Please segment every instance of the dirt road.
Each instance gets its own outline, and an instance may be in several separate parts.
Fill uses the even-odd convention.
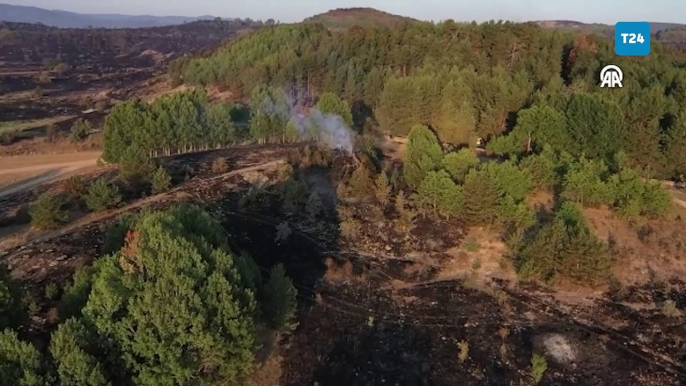
[[[83,152],[83,153],[14,157],[0,158],[0,197],[4,196],[37,186],[43,183],[57,179],[64,178],[77,171],[96,166],[97,160],[100,156],[101,152]]]

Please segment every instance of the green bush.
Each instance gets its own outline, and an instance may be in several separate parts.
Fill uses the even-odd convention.
[[[99,178],[90,186],[86,200],[87,207],[94,211],[100,211],[115,207],[121,202],[122,198],[117,187],[114,185],[109,183],[106,178]]]
[[[81,175],[76,175],[69,178],[64,182],[63,187],[64,192],[66,195],[68,200],[73,203],[79,203],[84,197],[88,191],[88,187],[86,179]]]
[[[44,293],[46,298],[50,300],[55,300],[59,292],[59,290],[56,284],[54,283],[49,283],[45,286]]]
[[[170,189],[172,182],[172,178],[161,165],[153,174],[151,179],[152,187],[152,193],[156,194],[164,192]]]
[[[64,202],[60,197],[50,192],[46,192],[40,196],[36,202],[30,207],[31,225],[39,229],[45,230],[48,229],[55,229],[59,227],[64,223],[68,221],[68,215],[66,211],[62,209]]]
[[[83,119],[78,119],[72,126],[69,138],[72,143],[79,143],[84,141],[92,131],[92,128],[88,122]]]
[[[297,302],[297,291],[293,285],[292,281],[286,275],[285,270],[282,264],[278,264],[272,268],[269,279],[264,288],[264,309],[267,320],[271,327],[282,332],[292,332],[297,326],[295,319],[295,313]]]
[[[532,366],[531,375],[535,384],[540,383],[547,368],[547,361],[544,355],[534,353],[532,357],[531,362]]]

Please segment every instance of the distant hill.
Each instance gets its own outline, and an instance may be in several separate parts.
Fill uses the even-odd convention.
[[[560,20],[545,20],[535,22],[544,28],[553,28],[573,30],[584,30],[607,34],[614,34],[614,25],[602,24],[589,24],[576,21]],[[671,23],[650,22],[652,35],[665,30],[686,26],[682,24]]]
[[[389,26],[405,22],[417,22],[417,20],[408,17],[392,14],[371,8],[349,8],[347,9],[337,9],[307,18],[303,22],[310,23],[320,23],[332,30],[339,30],[348,28],[356,25],[364,27],[381,26]]]
[[[68,28],[84,28],[88,27],[111,28],[136,28],[174,25],[201,20],[215,19],[211,16],[190,17],[176,16],[166,16],[162,17],[145,15],[136,16],[113,14],[82,14],[57,10],[49,10],[36,7],[11,5],[7,4],[0,4],[0,21],[23,23],[40,23],[49,26]]]
[[[657,41],[667,45],[676,46],[686,49],[686,25],[673,23],[650,22],[651,28],[651,33]],[[565,30],[586,31],[590,33],[598,33],[614,40],[614,25],[600,24],[588,24],[576,21],[558,20],[548,20],[546,21],[537,21],[536,23],[545,28],[555,28]]]

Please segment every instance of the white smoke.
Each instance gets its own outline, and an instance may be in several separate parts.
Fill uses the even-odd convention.
[[[303,117],[296,116],[296,121],[302,135],[306,135],[314,132],[319,134],[320,141],[324,143],[331,149],[342,149],[350,153],[353,153],[353,133],[341,116],[332,114],[325,114],[315,108],[309,111],[309,116]]]
[[[294,122],[301,136],[308,138],[318,137],[320,141],[327,145],[330,149],[342,149],[352,154],[354,147],[354,136],[351,129],[341,116],[333,114],[325,114],[315,108],[309,109],[307,116],[299,114],[294,99],[283,91],[283,100],[275,101],[270,98],[266,98],[261,103],[260,110],[265,112],[270,115],[275,115]]]

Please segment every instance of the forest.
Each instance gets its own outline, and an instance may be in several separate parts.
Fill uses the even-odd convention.
[[[168,68],[172,82],[196,86],[187,91],[161,96],[149,103],[134,99],[117,104],[105,119],[103,160],[120,165],[120,175],[145,173],[153,182],[153,193],[169,189],[172,178],[149,161],[159,156],[227,148],[239,142],[274,143],[311,142],[290,159],[278,188],[250,187],[237,203],[241,210],[260,202],[260,196],[281,201],[275,206],[292,218],[308,216],[310,222],[338,222],[324,210],[319,192],[307,190],[304,171],[313,166],[328,169],[335,178],[340,237],[355,241],[366,218],[376,216],[409,234],[422,218],[448,226],[492,228],[507,248],[506,258],[521,280],[552,284],[562,279],[587,287],[610,281],[611,245],[591,231],[582,209],[605,206],[627,220],[658,219],[668,213],[673,200],[657,179],[683,180],[686,169],[686,54],[656,42],[647,58],[617,58],[605,37],[545,29],[531,23],[402,23],[389,27],[352,27],[338,34],[314,23],[268,26],[235,39],[208,56],[178,59]],[[296,328],[297,291],[280,263],[264,273],[249,255],[233,249],[221,223],[199,207],[182,205],[162,211],[145,210],[118,218],[106,231],[102,257],[92,266],[80,269],[65,288],[57,307],[60,321],[45,350],[39,350],[16,332],[23,318],[19,292],[5,271],[0,272],[0,328],[7,328],[0,336],[0,379],[19,385],[239,385],[254,364],[259,339],[269,333],[286,336]],[[117,206],[123,197],[102,178],[91,185],[85,202],[90,209],[101,210]],[[383,164],[382,134],[407,138],[401,165]],[[604,64],[619,65],[625,73],[623,89],[600,89],[598,75]],[[47,199],[30,212],[52,226],[59,205]],[[542,214],[526,199],[538,191],[553,197],[555,204]],[[231,92],[233,101],[211,102],[205,87]],[[327,135],[343,127],[350,135],[350,142],[327,142]],[[287,223],[279,224],[279,239],[291,231]],[[354,215],[354,204],[363,208],[365,219]],[[475,150],[480,137],[485,143],[480,157]],[[340,157],[331,147],[353,151]]]
[[[557,150],[568,150],[573,155],[609,160],[614,152],[623,150],[632,166],[639,168],[645,177],[678,178],[686,172],[686,88],[685,55],[681,50],[655,42],[648,57],[616,57],[610,40],[601,36],[545,29],[534,24],[499,22],[460,24],[447,21],[442,23],[407,23],[392,27],[371,28],[353,27],[340,34],[331,32],[319,24],[277,25],[247,34],[228,44],[209,57],[180,59],[170,67],[171,77],[192,85],[214,85],[230,91],[237,99],[250,95],[256,87],[266,85],[283,88],[294,103],[311,104],[323,93],[330,92],[340,96],[351,106],[356,126],[361,129],[367,122],[392,135],[406,136],[414,124],[426,124],[437,133],[441,141],[458,147],[473,145],[477,137],[485,138],[494,154],[539,152],[547,143]],[[622,67],[625,77],[623,89],[600,89],[598,78],[599,70],[609,63]],[[501,137],[513,134],[507,141]]]

